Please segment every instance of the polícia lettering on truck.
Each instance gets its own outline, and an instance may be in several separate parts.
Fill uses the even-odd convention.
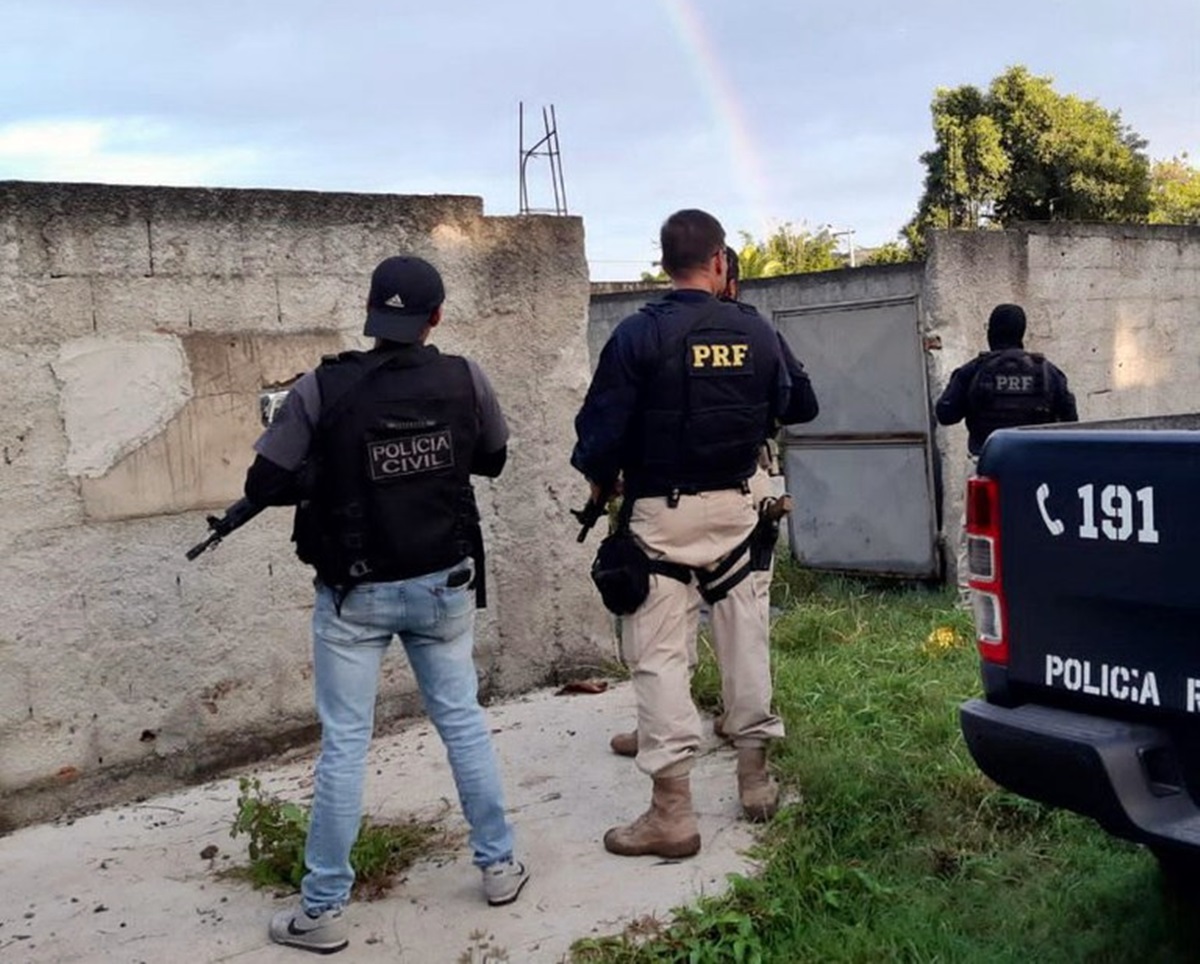
[[[1200,413],[998,430],[985,442],[967,491],[968,572],[977,633],[983,695],[960,704],[960,723],[969,751],[980,769],[999,785],[1023,797],[1089,817],[1112,834],[1150,847],[1171,881],[1200,883],[1200,594],[1195,585],[1200,534]]]
[[[1142,705],[1161,706],[1157,675],[1151,670],[1101,663],[1095,664],[1090,660],[1046,654],[1045,685],[1096,696],[1128,701]],[[1188,693],[1192,691],[1191,684],[1196,681],[1188,680]]]

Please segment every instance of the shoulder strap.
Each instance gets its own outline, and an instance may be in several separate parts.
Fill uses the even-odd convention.
[[[355,390],[386,365],[399,357],[402,351],[410,346],[397,349],[366,353],[367,358],[357,377],[348,384],[326,404],[326,400],[322,398],[319,422],[331,421],[341,414],[352,398]]]

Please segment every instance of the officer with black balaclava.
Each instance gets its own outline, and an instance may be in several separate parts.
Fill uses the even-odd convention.
[[[1024,310],[1016,304],[999,304],[993,310],[988,320],[987,335],[989,349],[953,372],[946,388],[936,404],[936,416],[939,424],[950,425],[965,419],[968,432],[968,451],[977,457],[987,437],[996,429],[1078,420],[1075,399],[1069,390],[1065,374],[1042,355],[1026,351],[1023,346],[1026,318]]]
[[[936,419],[943,425],[955,424],[965,419],[968,432],[967,476],[973,473],[976,459],[990,434],[998,429],[1078,420],[1075,399],[1069,390],[1065,374],[1042,355],[1026,351],[1022,345],[1027,322],[1024,310],[1016,304],[999,304],[991,311],[987,328],[988,350],[954,371],[935,408]],[[967,606],[969,601],[965,517],[957,535],[956,573],[961,605]]]

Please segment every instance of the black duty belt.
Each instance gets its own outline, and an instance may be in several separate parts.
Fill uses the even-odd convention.
[[[747,495],[750,490],[748,479],[734,481],[726,481],[708,484],[694,484],[663,486],[653,486],[646,489],[638,488],[635,493],[634,498],[641,499],[663,497],[667,498],[669,505],[673,507],[677,505],[680,497],[685,495],[692,496],[708,492],[731,490],[737,490]]]

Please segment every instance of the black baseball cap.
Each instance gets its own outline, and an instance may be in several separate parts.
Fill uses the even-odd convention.
[[[418,341],[432,314],[444,301],[445,293],[442,279],[436,268],[421,258],[413,256],[393,256],[379,263],[372,274],[364,333],[369,336],[401,343],[409,343]]]

